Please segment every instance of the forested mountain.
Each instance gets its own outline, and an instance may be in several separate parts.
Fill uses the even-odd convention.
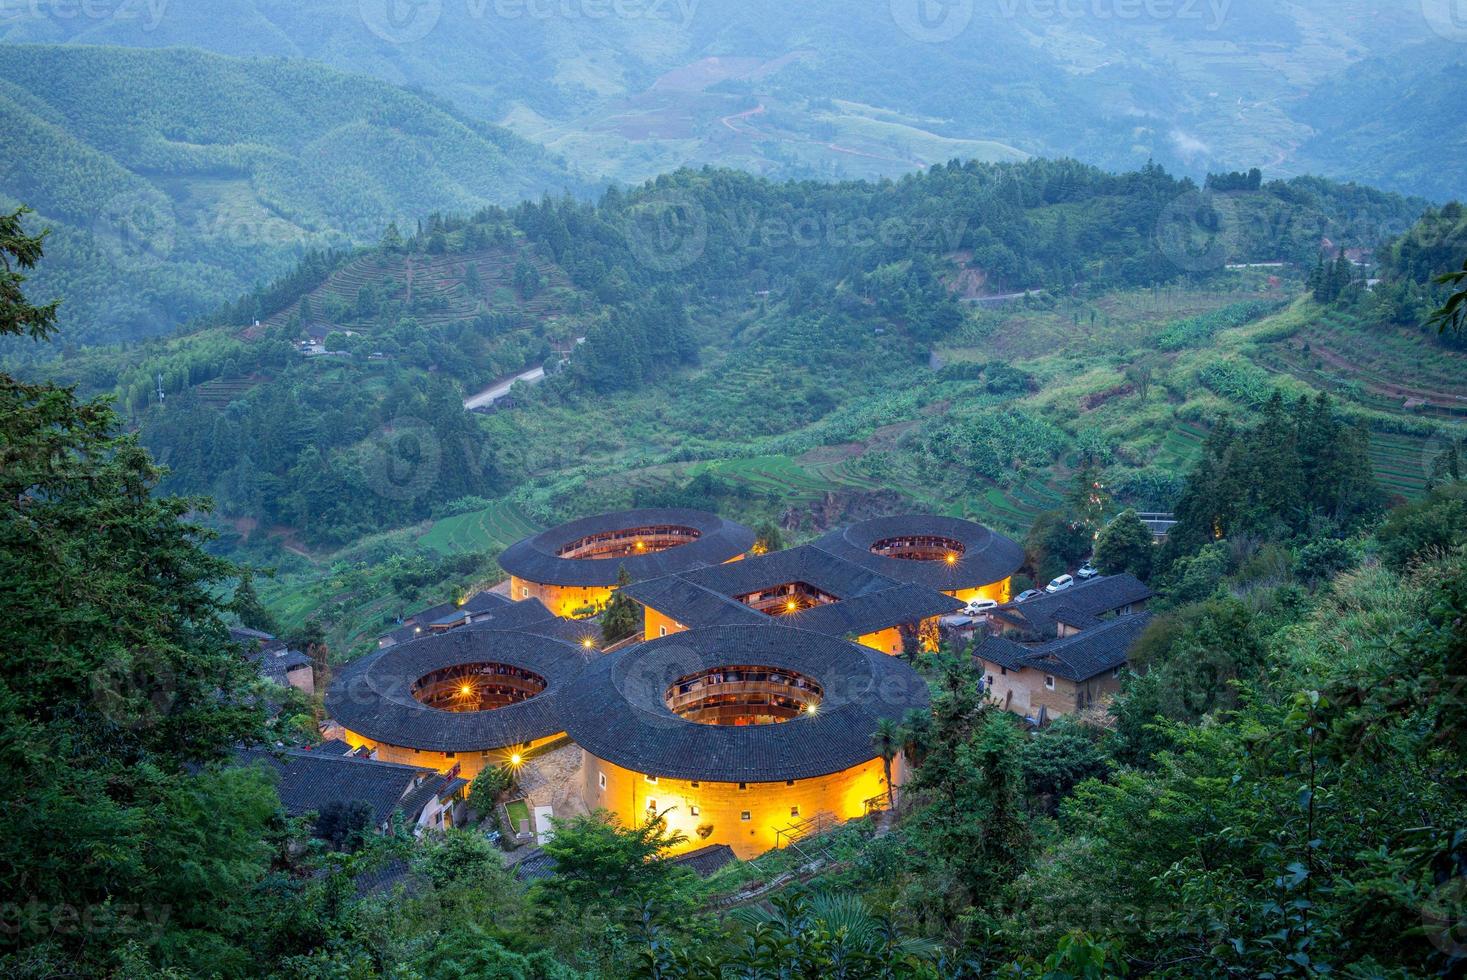
[[[893,175],[954,157],[1005,160],[1028,154],[1075,157],[1128,170],[1152,159],[1195,173],[1242,165],[1295,174],[1321,167],[1332,177],[1381,179],[1394,189],[1444,197],[1463,192],[1426,166],[1392,170],[1339,149],[1329,112],[1381,106],[1375,94],[1341,82],[1338,100],[1298,113],[1299,99],[1362,59],[1436,36],[1414,3],[1390,14],[1366,0],[1149,4],[999,2],[930,4],[916,0],[856,4],[835,0],[792,5],[769,0],[642,0],[614,5],[447,0],[402,5],[393,0],[243,0],[216,8],[195,4],[95,5],[90,16],[60,17],[43,4],[0,24],[3,40],[146,46],[191,45],[228,54],[304,57],[438,93],[470,115],[506,125],[577,160],[588,171],[635,181],[688,164],[727,165],[782,176]],[[1413,125],[1390,143],[1455,175],[1431,134]],[[1317,130],[1327,131],[1317,154],[1296,152]]]
[[[1299,156],[1306,165],[1322,173],[1347,173],[1374,186],[1410,190],[1441,201],[1462,196],[1465,180],[1460,160],[1467,147],[1467,53],[1461,44],[1437,40],[1359,63],[1314,90],[1298,107],[1297,116],[1317,131],[1300,147]]]
[[[0,45],[0,202],[31,206],[33,227],[50,226],[49,261],[33,283],[38,295],[61,297],[67,346],[159,335],[290,270],[309,249],[376,242],[394,219],[410,230],[433,210],[467,212],[488,203],[508,203],[543,192],[585,189],[565,165],[508,132],[458,113],[427,96],[300,61],[225,58],[196,51]]]
[[[330,551],[388,529],[484,509],[512,496],[517,512],[540,522],[617,504],[676,499],[758,511],[779,495],[767,484],[724,478],[716,461],[799,457],[835,495],[896,492],[913,500],[963,501],[956,509],[997,507],[1022,528],[1065,483],[1043,474],[1053,462],[1089,459],[1109,468],[1118,494],[1138,506],[1169,507],[1198,435],[1218,413],[1261,409],[1280,367],[1251,365],[1214,341],[1283,309],[1298,289],[1267,273],[1301,276],[1317,263],[1326,242],[1367,249],[1380,244],[1379,230],[1407,226],[1422,203],[1316,179],[1249,184],[1254,190],[1204,191],[1155,167],[1116,176],[1066,160],[1009,165],[952,164],[893,183],[777,183],[731,171],[683,171],[628,193],[614,189],[595,204],[560,198],[430,221],[420,233],[356,254],[314,255],[290,277],[212,315],[194,335],[119,351],[96,351],[67,363],[58,375],[119,396],[171,473],[170,488],[212,494],[239,529],[266,528],[309,550]],[[463,413],[462,397],[540,363],[553,375],[486,418]],[[1146,362],[1168,394],[1139,412],[1124,403],[1139,387],[1127,364]],[[1429,439],[1432,422],[1370,416],[1385,427]],[[1076,398],[1092,407],[1076,420],[1062,409]],[[882,449],[846,457],[876,432]],[[1225,267],[1255,262],[1275,263],[1263,272]],[[321,343],[309,357],[299,347],[308,336]]]

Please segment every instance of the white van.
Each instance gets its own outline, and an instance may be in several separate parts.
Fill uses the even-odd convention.
[[[1072,576],[1068,574],[1063,574],[1050,582],[1046,587],[1046,592],[1051,593],[1057,593],[1068,589],[1074,585],[1074,580]]]

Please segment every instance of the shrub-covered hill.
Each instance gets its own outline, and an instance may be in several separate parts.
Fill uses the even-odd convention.
[[[721,507],[755,519],[762,508],[844,507],[852,499],[882,499],[963,512],[1018,532],[1059,498],[1082,457],[1109,467],[1133,504],[1163,508],[1217,413],[1253,411],[1274,381],[1304,393],[1255,343],[1255,334],[1291,336],[1312,314],[1298,309],[1270,318],[1298,293],[1323,239],[1374,246],[1373,230],[1408,224],[1420,205],[1400,197],[1311,179],[1210,196],[1156,168],[1116,176],[1066,160],[1009,165],[955,164],[889,183],[778,183],[731,171],[682,171],[633,191],[611,191],[597,204],[557,198],[428,222],[421,231],[354,254],[314,254],[289,276],[209,316],[194,334],[119,351],[93,351],[56,369],[92,390],[115,390],[171,471],[174,488],[212,494],[239,528],[272,528],[318,553],[426,521],[458,521],[423,538],[448,550],[493,550],[499,520],[460,516],[501,514],[504,499],[536,522],[607,506],[677,500]],[[486,418],[463,413],[462,396],[547,361],[552,377]],[[388,487],[384,456],[429,437],[401,471],[432,477]],[[1140,401],[1128,368],[1145,360],[1155,383]],[[1297,269],[1226,270],[1227,262],[1291,260]],[[299,340],[319,337],[335,355],[303,357]],[[1431,422],[1404,419],[1405,439],[1429,439]],[[1026,300],[990,311],[987,298],[1029,292]]]
[[[35,208],[34,226],[49,226],[48,261],[35,278],[35,293],[65,298],[62,323],[69,346],[158,335],[288,271],[307,249],[375,242],[394,219],[410,227],[433,211],[468,212],[490,203],[506,204],[546,191],[585,190],[563,163],[502,129],[463,116],[428,96],[302,61],[228,58],[193,51],[2,45],[0,63],[0,201]]]

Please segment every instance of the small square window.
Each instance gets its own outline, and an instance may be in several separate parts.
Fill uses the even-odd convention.
[[[605,773],[598,773],[598,778],[599,788],[604,791],[607,785],[607,782]]]
[[[529,587],[522,587],[522,598],[529,599],[530,592]]]
[[[798,806],[792,806],[790,809],[790,817],[798,817],[800,813]]]
[[[657,808],[657,803],[655,799],[649,799],[647,802],[647,809],[650,811],[655,811]]]
[[[740,817],[741,821],[746,822],[751,820],[751,811],[741,811],[741,815]]]
[[[451,759],[456,758],[456,752],[450,751],[445,752],[445,757]]]
[[[667,637],[668,633],[666,626],[659,626],[659,637]]]
[[[655,775],[647,775],[644,777],[646,781],[651,784],[656,784],[658,781],[658,777]]]
[[[1055,679],[1053,675],[1045,675],[1045,688],[1052,691],[1055,687]]]
[[[701,812],[700,806],[694,805],[690,807],[690,814],[695,817],[699,816]]]
[[[692,781],[689,785],[693,788],[700,788],[700,781]]]

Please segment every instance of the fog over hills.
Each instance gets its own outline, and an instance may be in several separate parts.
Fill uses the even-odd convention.
[[[1440,198],[1451,196],[1461,169],[1428,123],[1428,106],[1407,97],[1462,59],[1462,39],[1438,0],[1387,3],[1245,0],[876,0],[790,4],[720,0],[250,0],[217,6],[164,0],[109,0],[82,10],[40,0],[6,0],[0,35],[5,40],[155,47],[185,44],[232,55],[303,57],[437,93],[471,116],[503,124],[570,157],[588,171],[634,181],[686,164],[719,163],[777,176],[888,176],[955,157],[1003,160],[1029,155],[1070,156],[1118,169],[1154,160],[1189,173],[1260,166],[1271,176],[1318,172]],[[1351,137],[1363,123],[1342,121],[1386,109],[1400,132],[1387,145]],[[1387,70],[1359,65],[1429,40],[1438,42],[1435,56],[1403,56]],[[1395,167],[1400,156],[1412,156],[1418,166]]]

